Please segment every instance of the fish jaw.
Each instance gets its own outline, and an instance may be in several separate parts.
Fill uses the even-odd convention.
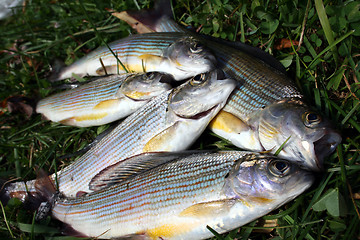
[[[211,81],[210,86],[207,91],[197,97],[189,98],[190,101],[181,102],[181,105],[186,105],[185,108],[178,108],[177,104],[174,109],[170,97],[167,120],[169,127],[147,142],[143,150],[144,152],[163,151],[179,151],[187,148],[199,137],[213,117],[222,109],[226,102],[226,100],[233,90],[235,86],[235,82],[230,79],[219,80],[213,78],[206,81]],[[198,111],[188,113],[188,108],[203,103],[204,107],[199,109],[193,107]],[[211,101],[207,101],[207,98],[211,98]],[[179,101],[175,96],[176,102]],[[186,94],[184,98],[188,97]]]
[[[297,156],[291,156],[291,158],[296,158],[300,157],[308,164],[304,167],[314,171],[322,171],[323,167],[324,159],[334,152],[337,146],[342,140],[341,135],[337,131],[330,129],[324,130],[324,135],[317,139],[312,142],[308,141],[302,141],[300,144],[304,150]]]
[[[324,158],[333,152],[336,147],[341,141],[341,136],[333,127],[329,120],[313,111],[304,103],[302,99],[295,99],[290,98],[279,101],[266,107],[260,111],[249,120],[250,125],[256,127],[260,142],[265,151],[278,152],[280,157],[286,158],[297,162],[305,168],[315,171],[322,171]],[[310,115],[314,118],[313,122],[309,122],[305,119]]]
[[[174,70],[178,70],[180,75],[188,76],[186,78],[192,77],[197,75],[201,73],[208,72],[214,69],[217,63],[215,56],[210,52],[210,50],[203,46],[201,42],[193,37],[189,36],[180,39],[176,41],[167,48],[164,52],[164,56],[169,59],[173,66]],[[179,75],[177,74],[173,73],[173,75]],[[180,78],[175,80],[181,80]]]
[[[163,92],[172,89],[171,84],[173,79],[171,75],[165,74],[158,72],[148,72],[144,74],[138,74],[134,76],[136,77],[131,78],[127,78],[119,88],[119,93],[124,95],[127,97],[138,101],[143,100],[147,100],[160,94]]]
[[[224,79],[221,71],[215,70],[208,73],[199,75],[201,80],[196,80],[197,76],[187,82],[179,87],[175,94],[171,95],[170,102],[169,106],[175,114],[181,117],[186,118],[193,118],[200,115],[205,112],[217,105],[220,104],[224,106],[229,96],[235,87],[236,84],[234,80],[230,79]]]
[[[342,140],[341,135],[336,131],[327,131],[323,137],[318,140],[314,142],[315,156],[316,156],[317,164],[320,169],[322,169],[323,162],[325,157],[329,156],[330,154],[334,152],[338,144],[340,144]]]

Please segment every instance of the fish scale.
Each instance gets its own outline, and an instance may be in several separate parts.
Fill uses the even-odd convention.
[[[159,37],[155,36],[148,38],[144,38],[140,35],[132,35],[132,41],[129,43],[123,39],[110,43],[109,46],[113,51],[116,55],[116,52],[126,55],[128,57],[135,56],[139,56],[145,54],[156,54],[161,55],[164,48],[168,47],[173,41],[182,37],[184,35],[180,34],[177,36],[170,36],[159,39]],[[97,59],[100,57],[114,56],[107,47],[102,47],[103,50],[98,52],[96,50],[88,55],[87,59]]]
[[[151,222],[158,218],[158,216],[170,211],[174,211],[177,205],[181,204],[181,207],[191,206],[193,202],[210,201],[219,199],[224,177],[234,163],[234,159],[239,158],[246,154],[234,152],[230,157],[224,158],[221,154],[206,161],[201,160],[205,156],[197,156],[191,159],[177,161],[172,164],[154,171],[150,171],[148,174],[134,177],[131,181],[127,181],[116,186],[105,190],[100,191],[95,194],[86,196],[86,201],[82,198],[78,198],[61,202],[57,202],[53,210],[53,216],[62,221],[70,221],[71,215],[71,222],[81,222],[88,221],[92,224],[96,224],[105,231],[116,224],[120,224],[122,231],[136,232],[141,231],[141,227],[145,224],[151,228]]]
[[[279,155],[295,161],[303,162],[304,166],[317,171],[322,168],[324,158],[332,153],[341,141],[341,137],[328,120],[315,113],[311,116],[318,121],[314,121],[309,125],[307,117],[309,112],[313,112],[312,108],[305,104],[304,97],[297,89],[293,81],[288,78],[284,67],[275,58],[259,49],[244,44],[240,42],[230,42],[204,35],[199,34],[182,29],[180,25],[173,21],[171,8],[167,6],[167,11],[163,11],[166,6],[160,5],[153,10],[135,13],[124,12],[114,15],[127,22],[134,28],[142,33],[151,32],[169,32],[178,31],[192,36],[199,39],[207,47],[212,50],[218,62],[218,67],[222,68],[226,76],[235,79],[238,84],[224,108],[210,124],[209,128],[216,134],[228,140],[239,148],[257,151],[269,151],[274,152],[281,148]],[[286,102],[294,102],[291,107],[285,111],[280,119],[271,112],[279,106],[285,110]],[[275,130],[268,131],[262,130],[260,119],[266,118]],[[145,27],[136,27],[136,21],[140,25],[145,23]],[[302,111],[294,110],[301,105]],[[290,120],[289,116],[294,116]]]
[[[73,111],[80,110],[94,104],[99,102],[104,99],[110,99],[125,79],[131,75],[129,74],[126,74],[118,76],[111,76],[106,79],[106,81],[99,80],[95,80],[85,86],[81,86],[70,91],[66,91],[62,93],[56,94],[51,96],[51,98],[47,98],[39,101],[37,108],[37,112],[42,111],[42,108],[50,108],[46,111],[62,111],[64,115],[68,111]]]
[[[222,68],[227,76],[237,80],[237,86],[233,92],[223,110],[227,111],[244,120],[247,120],[249,115],[253,112],[281,99],[295,97],[303,97],[296,88],[292,81],[284,75],[260,62],[239,51],[237,51],[226,46],[218,44],[214,42],[205,42],[210,49],[217,49],[213,52],[217,58],[219,66]]]
[[[163,130],[167,127],[166,116],[167,100],[171,90],[169,90],[156,97],[132,115],[127,118],[113,130],[108,134],[98,143],[74,162],[58,172],[56,177],[53,173],[52,178],[57,180],[59,186],[59,190],[69,196],[75,196],[80,191],[89,191],[88,185],[91,179],[100,171],[106,167],[133,155],[141,153],[145,144],[153,137],[155,132]],[[36,189],[34,188],[35,180],[26,182],[26,187],[23,182],[16,182],[12,184],[9,190],[11,192],[28,191],[32,192]],[[130,137],[131,141],[127,141]]]
[[[145,144],[149,139],[149,137],[153,137],[153,133],[165,128],[165,124],[164,120],[166,115],[166,103],[170,91],[169,90],[152,101],[143,108],[142,109],[143,114],[137,114],[127,119],[110,133],[93,148],[92,148],[80,158],[60,172],[58,180],[61,191],[74,193],[74,188],[85,188],[79,186],[85,186],[95,174],[93,173],[99,171],[108,165],[108,162],[114,162],[114,156],[120,160],[141,152]],[[136,139],[133,141],[128,141],[129,137]],[[86,164],[86,162],[91,162],[93,165]],[[73,181],[74,177],[78,180]],[[134,126],[130,128],[127,126]]]
[[[53,197],[52,191],[45,193],[44,197],[53,202],[52,209],[52,216],[69,225],[81,234],[89,237],[106,238],[133,237],[137,239],[204,239],[213,236],[207,228],[209,226],[219,233],[223,233],[247,223],[267,213],[294,198],[308,188],[313,183],[313,176],[296,165],[269,155],[249,152],[231,151],[191,151],[193,152],[153,153],[142,154],[125,160],[129,166],[134,166],[131,174],[124,179],[107,179],[113,184],[108,187],[81,197],[73,198]],[[123,170],[123,163],[98,174],[107,176],[111,173]],[[281,162],[279,170],[277,163]],[[139,162],[146,164],[139,166]],[[156,165],[148,165],[150,162]]]
[[[211,49],[216,57],[218,62],[218,66],[230,77],[236,80],[238,84],[233,92],[224,108],[224,110],[229,112],[238,117],[244,120],[248,120],[248,116],[254,111],[284,98],[291,98],[302,97],[302,95],[297,89],[292,80],[287,77],[282,73],[256,59],[252,56],[245,53],[240,50],[248,50],[242,46],[239,50],[230,47],[225,44],[220,44],[214,41],[203,39],[208,36],[196,35],[183,28],[168,17],[164,16],[153,26],[158,33],[165,32],[170,32],[173,34],[180,33],[192,35],[202,40],[202,43]]]
[[[102,77],[72,89],[52,95],[39,101],[35,110],[49,120],[73,126],[84,127],[98,125],[102,125],[126,117],[148,102],[153,97],[158,95],[162,92],[171,89],[171,85],[166,82],[160,82],[163,80],[171,81],[171,76],[157,72],[142,74],[125,74]]]
[[[133,55],[137,57],[146,54],[152,53],[152,51],[160,51],[176,40],[186,36],[192,36],[200,41],[206,46],[211,49],[217,59],[219,67],[230,77],[237,81],[237,86],[230,97],[224,109],[225,110],[242,119],[246,119],[248,115],[254,111],[281,99],[295,97],[303,97],[296,88],[293,81],[278,71],[243,52],[213,41],[208,41],[199,35],[192,34],[191,32],[160,32],[158,33],[148,33],[136,35],[132,35],[132,40],[130,45],[127,41],[121,40],[111,43],[109,46],[114,52],[119,51],[122,55],[131,58]],[[98,50],[86,56],[87,60],[92,60],[100,58],[96,54],[104,56],[112,56],[111,52],[107,48],[103,47],[103,51],[98,54]],[[247,97],[249,101],[244,101],[242,97]],[[133,40],[136,44],[132,44]]]
[[[67,78],[71,78],[73,74],[81,76],[89,75],[96,76],[110,74],[119,74],[127,72],[143,72],[156,71],[170,74],[177,80],[183,80],[214,69],[215,59],[207,49],[197,49],[197,43],[187,35],[180,33],[175,33],[171,36],[164,36],[155,34],[151,36],[133,35],[98,48],[87,55],[61,70],[57,73],[53,74],[52,81],[56,81]]]
[[[226,100],[231,93],[235,86],[235,82],[230,79],[223,79],[223,74],[217,70],[202,75],[202,80],[192,79],[173,89],[166,91],[154,98],[149,102],[127,118],[76,161],[61,170],[56,174],[51,175],[54,181],[56,177],[60,192],[67,196],[73,197],[79,192],[90,192],[93,190],[89,185],[90,181],[98,172],[131,156],[145,152],[158,151],[179,151],[188,148],[201,134],[211,120],[225,104]],[[35,181],[17,182],[9,184],[4,191],[8,197],[16,197],[26,202],[27,190],[32,194],[36,192]],[[189,109],[189,106],[196,106],[194,107]]]

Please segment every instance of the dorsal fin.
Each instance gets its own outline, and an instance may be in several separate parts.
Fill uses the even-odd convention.
[[[50,214],[53,206],[56,200],[59,196],[59,192],[57,190],[54,182],[50,178],[44,170],[40,169],[37,174],[37,178],[35,182],[36,195],[34,193],[32,203],[38,206],[37,213],[35,218],[36,220],[40,220],[44,218],[49,214]]]
[[[140,154],[126,159],[125,160],[110,166],[106,168],[101,171],[93,178],[89,184],[89,189],[95,191],[99,190],[103,188],[111,186],[128,179],[143,172],[147,171],[163,164],[191,154],[198,153],[199,151],[186,151],[182,152],[153,152]]]

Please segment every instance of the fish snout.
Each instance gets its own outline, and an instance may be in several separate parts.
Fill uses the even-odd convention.
[[[337,145],[341,142],[342,138],[339,132],[338,132],[334,130],[329,130],[325,132],[325,133],[322,137],[314,142],[314,151],[315,155],[316,163],[318,170],[323,170],[323,166],[324,158],[328,156],[336,150]]]

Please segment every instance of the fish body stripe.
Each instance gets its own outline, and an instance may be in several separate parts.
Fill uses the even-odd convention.
[[[108,77],[105,81],[100,79],[88,84],[89,85],[80,86],[74,89],[53,95],[40,101],[37,107],[39,109],[49,109],[46,111],[66,111],[81,110],[85,109],[90,106],[95,106],[94,104],[98,103],[105,100],[113,98],[119,88],[128,75],[122,76],[114,76]]]
[[[138,57],[144,54],[151,54],[159,56],[162,56],[163,50],[180,37],[185,35],[179,34],[164,36],[164,34],[155,34],[153,35],[147,35],[145,38],[141,35],[131,35],[131,42],[126,38],[109,44],[109,46],[112,50],[119,58],[126,57]],[[85,61],[91,60],[97,60],[100,58],[111,57],[115,57],[112,53],[108,48],[104,46],[93,52],[89,54]]]
[[[79,222],[88,222],[101,225],[104,231],[108,228],[118,228],[120,232],[129,229],[133,231],[134,226],[147,226],[157,219],[166,218],[167,213],[179,214],[179,211],[188,207],[195,203],[203,201],[214,201],[223,198],[221,194],[221,190],[224,183],[224,178],[234,163],[234,159],[240,158],[243,154],[233,154],[229,157],[224,157],[219,153],[210,158],[200,159],[200,157],[194,157],[189,159],[177,161],[162,168],[156,168],[122,183],[95,193],[90,194],[82,198],[71,199],[57,202],[53,210],[53,216],[61,220],[72,219],[72,223]],[[138,231],[143,230],[139,228]]]
[[[75,195],[78,190],[88,191],[88,184],[93,177],[101,170],[108,166],[134,155],[141,153],[143,148],[146,143],[156,132],[166,128],[166,102],[169,92],[169,90],[152,101],[139,111],[127,118],[122,123],[106,136],[94,147],[89,150],[72,164],[62,170],[58,177],[60,191],[63,191],[70,195]]]
[[[301,95],[290,79],[268,66],[258,61],[239,51],[234,50],[225,46],[219,47],[214,52],[217,58],[219,66],[223,69],[226,75],[236,80],[238,84],[233,92],[230,96],[224,110],[229,112],[246,121],[252,113],[261,108],[284,98],[297,97],[301,97]],[[209,43],[209,48],[214,48],[219,44],[215,43]]]

